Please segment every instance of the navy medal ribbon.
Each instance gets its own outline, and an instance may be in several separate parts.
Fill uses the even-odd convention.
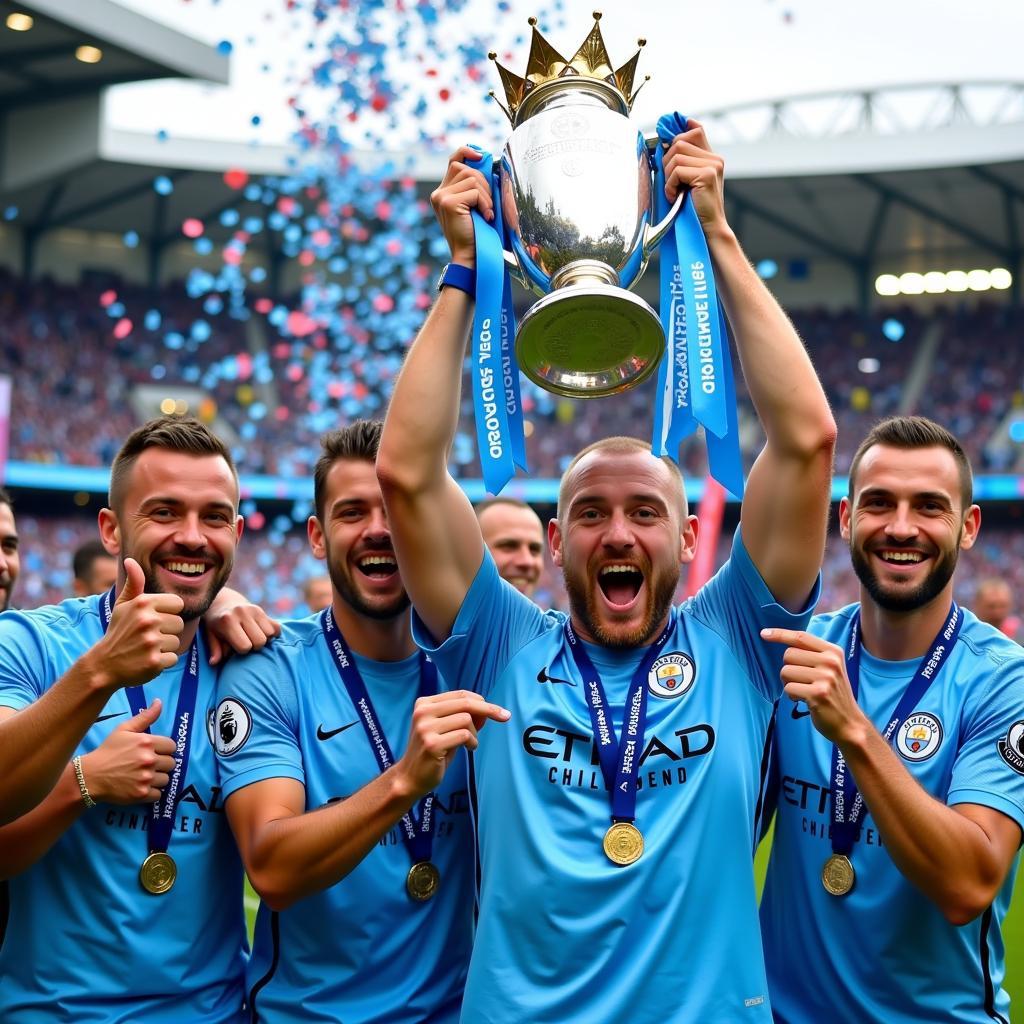
[[[321,614],[321,626],[339,676],[358,714],[381,772],[387,771],[396,762],[354,658],[334,620],[333,610],[330,606]],[[434,816],[432,812],[435,795],[432,791],[421,799],[416,816],[410,809],[401,819],[402,838],[414,865],[431,861],[434,827]],[[435,695],[438,691],[437,670],[433,662],[421,651],[420,656],[420,670],[419,697]]]
[[[611,817],[613,822],[634,822],[637,794],[636,780],[643,749],[646,721],[646,685],[649,672],[675,626],[674,608],[664,629],[656,641],[650,645],[634,673],[628,690],[621,739],[616,737],[609,704],[599,673],[567,619],[564,625],[564,635],[582,681],[593,730],[603,777],[611,795]]]
[[[173,769],[159,799],[152,806],[152,815],[148,832],[148,846],[150,853],[166,854],[173,834],[176,810],[184,789],[183,783],[188,767],[198,691],[199,664],[198,631],[187,653],[174,716],[175,726],[171,737],[176,744]],[[143,686],[132,686],[124,688],[132,715],[137,716],[147,705],[147,698]],[[99,611],[102,629],[106,633],[112,613],[116,587],[110,589],[100,601]],[[152,732],[147,726],[146,733]]]
[[[901,724],[919,703],[939,673],[955,646],[963,621],[962,613],[954,600],[951,606],[947,620],[918,666],[913,677],[890,717],[882,733],[884,739],[891,744]],[[845,758],[837,746],[833,744],[831,766],[831,841],[834,855],[849,856],[864,810],[863,797],[846,766]],[[862,645],[860,634],[860,611],[853,616],[845,655],[846,669],[854,699],[859,697],[859,673]]]

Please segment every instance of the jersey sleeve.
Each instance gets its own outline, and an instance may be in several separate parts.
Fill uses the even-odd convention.
[[[230,659],[221,672],[217,688],[218,700],[213,724],[219,777],[225,799],[243,787],[272,778],[290,778],[306,785],[298,736],[298,713],[295,686],[287,658],[279,653],[282,645],[272,646],[264,651],[243,657]]]
[[[745,549],[739,527],[736,528],[730,558],[715,576],[691,599],[687,609],[730,643],[750,682],[765,700],[774,703],[782,692],[781,671],[785,648],[780,644],[764,642],[759,632],[766,627],[800,630],[805,629],[820,595],[820,573],[805,608],[792,613],[776,601]]]
[[[57,680],[52,677],[54,669],[41,633],[26,615],[15,611],[9,611],[0,616],[0,706],[19,710],[33,703]]]
[[[467,689],[488,697],[494,684],[515,653],[531,640],[545,632],[554,621],[527,598],[501,578],[491,555],[486,550],[481,566],[466,595],[448,639],[439,646],[417,614],[413,614],[413,632],[416,642],[435,661],[448,689]]]
[[[978,700],[961,721],[958,753],[954,764],[946,800],[947,804],[972,803],[990,807],[1010,817],[1024,830],[1024,658],[1016,658],[1000,667],[991,687],[979,689]]]

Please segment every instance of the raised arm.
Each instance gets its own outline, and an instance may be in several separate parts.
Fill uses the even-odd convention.
[[[826,534],[836,427],[826,398],[810,360],[792,324],[747,260],[726,218],[724,203],[724,161],[711,151],[702,127],[691,119],[689,130],[677,137],[665,155],[667,190],[672,199],[680,186],[687,186],[700,218],[714,265],[717,289],[733,332],[747,388],[768,439],[750,472],[741,513],[742,537],[748,552],[777,601],[793,611],[805,605],[821,564]]]
[[[448,472],[447,461],[458,424],[463,360],[472,319],[473,301],[466,293],[452,287],[444,288],[411,348],[395,386],[385,422],[376,465],[403,582],[421,618],[438,642],[446,639],[483,558],[484,546],[477,519],[467,498]],[[483,175],[460,162],[479,155],[466,147],[453,155],[442,184],[430,199],[449,245],[453,262],[471,268],[475,266],[474,232],[470,211],[476,207],[487,220],[494,216],[490,188]]]

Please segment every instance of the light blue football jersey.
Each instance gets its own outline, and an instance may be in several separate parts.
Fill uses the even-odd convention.
[[[512,711],[509,723],[487,722],[471,762],[471,791],[479,849],[479,914],[462,1018],[465,1024],[590,1024],[623,1020],[635,1024],[708,1024],[771,1021],[759,934],[752,862],[755,814],[772,705],[779,692],[780,651],[760,639],[758,630],[767,625],[801,628],[810,613],[792,615],[774,601],[736,534],[731,561],[675,616],[675,627],[648,676],[646,733],[637,782],[636,824],[646,841],[642,858],[627,867],[616,866],[604,854],[601,841],[610,824],[610,807],[579,675],[564,638],[562,613],[543,613],[501,578],[487,553],[448,638],[432,655],[448,679],[474,684],[488,698]],[[616,735],[621,735],[626,690],[645,649],[618,651],[587,644],[611,705]],[[429,646],[429,636],[421,621],[414,620],[418,641]]]
[[[84,813],[34,866],[9,881],[10,913],[0,955],[0,1019],[7,1024],[49,1024],[56,1020],[110,1024],[183,1024],[188,1021],[228,1024],[242,1020],[244,962],[247,950],[240,860],[224,813],[209,722],[215,705],[216,676],[201,642],[196,720],[184,786],[168,851],[177,864],[177,879],[169,893],[154,896],[141,888],[138,870],[147,853],[151,805],[122,806],[102,803]],[[0,705],[21,709],[45,693],[102,635],[98,596],[25,612],[5,612],[0,618]],[[152,733],[171,734],[185,658],[143,687],[147,703],[159,696],[164,705]],[[81,755],[92,751],[132,715],[124,689],[112,696],[75,751]]]
[[[450,765],[435,798],[432,861],[442,874],[439,892],[426,903],[413,903],[405,888],[411,861],[397,824],[342,881],[277,913],[261,904],[246,985],[255,1020],[263,1022],[312,1021],[352,1024],[454,1024],[458,1019],[471,943],[473,906],[473,858],[465,756],[460,752]],[[339,676],[317,615],[283,624],[282,634],[261,652],[229,663],[221,675],[217,729],[227,714],[231,727],[219,746],[220,771],[225,799],[247,785],[271,778],[292,778],[305,785],[307,812],[348,797],[381,774],[359,716]],[[399,662],[383,663],[353,655],[395,759],[404,754],[419,684],[420,654]]]
[[[829,800],[831,745],[813,726],[805,704],[780,701],[776,733],[777,776],[775,833],[761,913],[770,991],[777,1021],[787,1024],[851,1024],[877,1020],[892,1024],[1009,1021],[1009,1000],[1004,988],[1004,946],[1000,926],[1011,900],[1016,862],[990,909],[966,927],[950,925],[935,904],[903,877],[891,859],[868,808],[850,856],[857,876],[853,890],[841,899],[828,895],[820,880],[823,865],[831,852]],[[968,802],[994,808],[1024,827],[1024,650],[964,608],[964,623],[957,643],[932,685],[898,730],[892,743],[904,766],[928,793],[949,805]],[[862,650],[858,704],[877,727],[884,728],[920,661],[885,662]],[[856,604],[837,612],[813,617],[811,631],[843,648]]]

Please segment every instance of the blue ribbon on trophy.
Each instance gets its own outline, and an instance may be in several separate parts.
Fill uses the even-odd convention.
[[[519,372],[514,349],[515,319],[511,296],[511,279],[504,260],[505,232],[500,205],[500,185],[493,171],[493,157],[482,152],[479,160],[472,163],[491,182],[495,216],[492,225],[476,210],[471,211],[475,233],[476,271],[476,302],[474,312],[471,374],[478,448],[486,490],[496,496],[514,475],[516,466],[527,472]]]
[[[658,400],[656,404],[652,441],[653,454],[677,458],[680,443],[700,425],[704,427],[711,475],[736,496],[742,497],[744,481],[739,444],[735,392],[726,321],[718,298],[710,255],[696,209],[687,196],[661,246],[661,316],[666,338],[666,351],[658,371]],[[668,144],[688,127],[686,118],[677,113],[661,116],[657,128],[659,142]],[[663,149],[659,147],[656,172],[657,218],[663,217],[669,211],[662,160]]]

